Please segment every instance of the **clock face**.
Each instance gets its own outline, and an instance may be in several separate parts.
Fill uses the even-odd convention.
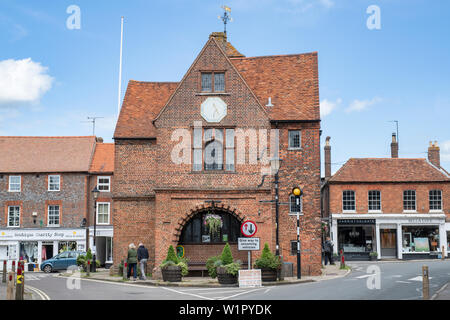
[[[217,123],[221,121],[227,114],[227,106],[225,102],[220,98],[216,97],[209,97],[202,103],[201,108],[201,114],[204,119],[208,122],[213,122]]]

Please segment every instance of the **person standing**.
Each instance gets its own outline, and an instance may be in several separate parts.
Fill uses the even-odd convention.
[[[332,259],[333,248],[333,244],[330,239],[330,237],[326,237],[326,240],[324,244],[325,261],[325,265],[327,265],[329,260],[330,264],[330,265],[334,265],[333,258]]]
[[[141,273],[140,280],[146,280],[146,266],[149,256],[147,248],[141,243],[140,242],[137,252],[137,258],[140,265],[140,269]]]
[[[127,278],[130,279],[131,273],[133,269],[133,277],[135,282],[137,279],[137,252],[134,243],[129,244],[129,248],[127,258],[128,267]]]

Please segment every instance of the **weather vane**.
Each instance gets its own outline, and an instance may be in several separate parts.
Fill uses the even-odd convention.
[[[231,8],[225,5],[221,7],[224,9],[224,14],[221,18],[221,16],[218,16],[219,19],[223,21],[224,25],[224,32],[226,35],[226,26],[228,22],[233,22],[233,20],[231,16],[230,17],[231,9]]]

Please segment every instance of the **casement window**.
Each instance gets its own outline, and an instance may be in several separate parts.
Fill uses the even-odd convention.
[[[48,191],[60,191],[60,176],[58,175],[49,175],[48,178]]]
[[[8,209],[8,227],[19,227],[20,225],[20,206],[9,206]]]
[[[432,211],[442,211],[442,191],[440,190],[430,190],[429,193],[429,210]]]
[[[349,211],[353,212],[356,210],[355,201],[355,192],[352,190],[346,190],[344,191],[343,192],[343,211]]]
[[[8,191],[11,192],[21,192],[21,176],[9,176],[9,187]]]
[[[208,128],[202,130],[202,128],[194,128],[193,155],[193,171],[201,171],[202,169],[205,171],[222,171],[225,167],[225,171],[235,171],[235,154],[234,129]]]
[[[414,190],[405,190],[403,193],[403,210],[406,211],[416,211],[416,191]]]
[[[296,200],[294,195],[290,195],[289,207],[290,209],[289,213],[290,215],[294,215],[298,212],[302,213],[302,197],[300,197],[300,204],[298,205],[296,204]]]
[[[99,176],[97,179],[97,186],[99,191],[102,192],[110,192],[110,177],[108,176]]]
[[[289,141],[288,148],[291,150],[296,150],[301,149],[301,131],[299,130],[290,130],[289,133]]]
[[[368,193],[368,210],[371,211],[381,212],[381,192],[377,190],[370,190]]]
[[[202,72],[201,75],[201,91],[204,92],[224,92],[225,90],[225,73],[223,72]]]
[[[55,227],[59,227],[60,223],[60,206],[58,205],[49,205],[48,208],[48,226]]]
[[[103,203],[99,202],[98,204],[97,202],[97,224],[110,224],[110,203],[108,202]]]

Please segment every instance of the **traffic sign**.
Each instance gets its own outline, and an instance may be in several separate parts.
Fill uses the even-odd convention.
[[[260,238],[240,238],[242,237],[238,238],[238,250],[241,251],[256,251],[260,250]]]
[[[248,220],[241,225],[241,233],[246,237],[252,237],[256,234],[257,230],[257,227],[255,222]]]

